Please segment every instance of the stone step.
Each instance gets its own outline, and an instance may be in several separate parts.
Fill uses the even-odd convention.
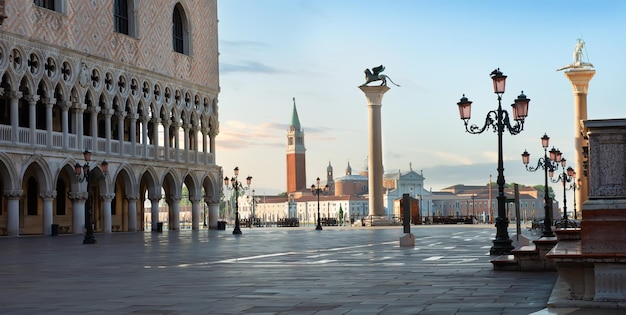
[[[519,267],[518,261],[515,257],[514,255],[501,255],[492,260],[491,261],[492,264],[494,268],[494,270],[499,271],[516,271],[520,270]]]

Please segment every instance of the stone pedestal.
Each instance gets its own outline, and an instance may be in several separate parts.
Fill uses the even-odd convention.
[[[583,134],[580,132],[581,128],[581,122],[587,119],[587,97],[589,82],[595,74],[595,70],[588,68],[576,68],[563,72],[572,85],[574,97],[574,142],[575,154],[573,164],[578,178],[585,180],[583,169],[583,160],[584,160],[582,147],[587,145]],[[581,204],[587,200],[588,192],[588,185],[584,182],[577,191],[574,191],[576,200]]]
[[[382,97],[390,88],[386,86],[360,86],[360,88],[365,94],[368,106],[368,114],[369,118],[368,122],[369,138],[368,165],[369,207],[369,215],[378,216],[384,215],[384,206],[383,195],[384,191],[383,184],[382,140],[381,131],[381,117]]]
[[[587,120],[583,122],[584,130],[589,146],[588,178],[589,194],[588,199],[582,206],[583,216],[580,231],[580,240],[561,240],[547,256],[556,263],[560,277],[569,285],[571,293],[570,298],[580,300],[590,300],[594,302],[614,301],[621,302],[626,301],[626,234],[624,228],[626,224],[626,164],[622,161],[626,155],[626,119],[609,119],[605,120]]]
[[[406,233],[399,239],[400,245],[401,247],[405,246],[409,246],[414,247],[415,245],[415,236],[411,233]]]

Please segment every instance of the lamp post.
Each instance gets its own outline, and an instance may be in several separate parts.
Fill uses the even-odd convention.
[[[552,223],[551,202],[551,198],[549,197],[548,176],[549,171],[552,174],[558,167],[558,163],[560,163],[562,158],[562,153],[553,147],[550,151],[550,154],[549,158],[547,148],[549,145],[549,138],[546,133],[541,139],[544,150],[544,157],[538,159],[537,165],[533,168],[528,166],[530,159],[530,154],[525,150],[522,155],[522,159],[527,171],[534,172],[541,168],[544,172],[545,183],[544,184],[544,228],[542,233],[542,237],[555,237],[551,227]]]
[[[328,185],[325,185],[322,189],[320,186],[320,180],[319,176],[316,180],[316,184],[312,184],[311,186],[311,190],[312,194],[317,196],[317,223],[316,230],[322,230],[321,220],[320,215],[320,195],[326,195],[326,194],[328,190]]]
[[[562,158],[560,162],[562,169],[562,173],[558,175],[558,177],[552,180],[553,174],[554,176],[553,172],[550,173],[551,181],[555,183],[562,182],[563,188],[563,221],[561,225],[563,229],[568,227],[568,222],[566,192],[570,188],[566,187],[566,183],[571,182],[575,172],[572,167],[565,168],[566,164],[566,159]]]
[[[471,115],[471,102],[464,95],[457,104],[459,109],[460,118],[464,121],[465,127],[467,132],[473,134],[481,134],[491,126],[497,132],[498,138],[498,174],[497,181],[499,193],[497,197],[498,205],[498,216],[496,219],[496,236],[493,241],[493,245],[490,250],[490,255],[497,255],[508,254],[513,249],[512,242],[508,234],[508,220],[505,207],[506,199],[504,192],[505,179],[504,174],[502,140],[503,133],[506,128],[511,135],[519,134],[523,129],[524,121],[528,113],[528,105],[530,100],[522,92],[511,106],[513,119],[516,123],[512,127],[508,111],[502,109],[501,103],[502,97],[505,91],[505,84],[507,76],[503,75],[499,68],[491,72],[491,78],[493,82],[494,92],[497,96],[498,102],[498,108],[487,113],[484,125],[480,127],[474,124],[470,126],[469,122]]]
[[[95,244],[97,242],[94,236],[93,223],[93,201],[90,183],[88,183],[94,179],[99,180],[103,180],[108,173],[108,163],[104,159],[101,164],[101,168],[104,176],[94,178],[93,170],[90,170],[91,153],[87,149],[83,153],[85,162],[82,166],[78,163],[75,164],[75,174],[76,178],[79,183],[86,182],[87,186],[87,200],[85,206],[85,225],[86,231],[83,244]]]
[[[475,200],[476,194],[474,194],[471,196],[472,200],[472,225],[475,221],[476,216],[475,213]]]
[[[576,191],[579,190],[581,185],[582,185],[582,181],[581,179],[576,177],[577,174],[574,170],[573,174],[572,183],[568,189],[568,190],[572,189],[574,191],[573,198],[573,207],[574,219],[576,220],[578,219],[577,215],[576,206]]]
[[[252,177],[248,176],[246,179],[246,186],[244,187],[241,182],[238,181],[239,169],[238,167],[234,167],[234,175],[230,179],[227,177],[224,178],[224,184],[228,190],[233,190],[235,194],[235,227],[232,233],[236,235],[242,234],[240,227],[238,207],[238,199],[240,191],[243,193],[244,191],[249,189],[251,183]]]

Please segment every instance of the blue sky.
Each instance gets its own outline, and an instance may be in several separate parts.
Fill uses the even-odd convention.
[[[551,144],[563,151],[566,158],[573,156],[574,121],[572,88],[563,73],[555,70],[570,63],[576,39],[582,37],[586,42],[584,58],[595,66],[597,73],[590,83],[587,116],[591,119],[625,117],[624,94],[626,66],[626,1],[430,1],[408,0],[389,1],[351,0],[218,0],[221,92],[219,96],[220,133],[217,139],[217,162],[229,177],[235,165],[240,167],[242,174],[254,176],[253,185],[259,195],[286,191],[285,153],[287,132],[295,96],[307,150],[307,181],[312,184],[317,176],[324,179],[326,167],[331,161],[336,176],[342,175],[349,161],[355,171],[365,168],[368,146],[366,98],[357,87],[364,82],[363,70],[382,64],[386,67],[385,73],[402,87],[392,86],[383,99],[382,112],[383,162],[386,171],[408,170],[410,162],[415,170],[424,170],[426,188],[436,190],[455,184],[487,184],[490,174],[496,177],[497,135],[490,131],[477,136],[466,133],[456,105],[463,93],[473,102],[471,123],[482,125],[488,111],[496,109],[497,103],[489,73],[499,67],[508,78],[502,106],[507,108],[522,90],[531,100],[524,131],[516,136],[504,135],[505,176],[507,181],[534,186],[543,182],[542,174],[525,172],[520,155],[526,148],[534,161],[542,154],[540,138],[546,132],[551,138]],[[563,192],[555,185],[557,197]]]

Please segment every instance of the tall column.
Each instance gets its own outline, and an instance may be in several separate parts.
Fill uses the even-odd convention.
[[[69,197],[72,202],[73,213],[72,214],[72,234],[83,234],[85,229],[85,204],[87,200],[88,194],[87,192],[70,192]]]
[[[583,168],[583,161],[586,160],[583,156],[583,146],[587,146],[587,142],[584,138],[581,132],[582,126],[582,121],[587,120],[587,97],[589,82],[595,74],[595,70],[586,68],[578,69],[575,68],[565,72],[564,73],[572,85],[574,97],[574,150],[575,154],[574,167],[578,178],[583,179],[583,183],[578,190],[573,192],[576,194],[575,199],[581,206],[584,202],[588,200],[589,192],[589,185],[588,176],[584,176]]]
[[[127,115],[125,111],[119,111],[117,112],[118,126],[118,135],[117,135],[119,143],[119,148],[120,152],[119,153],[120,155],[124,155],[124,121]]]
[[[76,125],[76,135],[77,147],[80,151],[81,150],[85,149],[84,144],[84,132],[83,127],[84,129],[83,118],[83,114],[87,104],[75,103],[75,111],[74,113],[75,117],[74,121]],[[93,150],[93,148],[90,149]]]
[[[143,116],[139,119],[141,119],[141,139],[143,148],[143,152],[142,156],[147,158],[147,154],[148,138],[148,128],[147,128],[149,120],[147,116]]]
[[[159,155],[159,132],[158,127],[161,123],[161,119],[160,118],[154,117],[153,119],[152,117],[153,127],[153,137],[152,135],[154,150],[154,159],[158,161]]]
[[[90,122],[91,129],[92,143],[91,148],[88,148],[92,151],[94,151],[97,149],[98,137],[99,139],[98,130],[98,112],[99,114],[101,108],[99,107],[91,107],[90,111],[90,115],[91,123]]]
[[[128,231],[137,231],[137,204],[138,196],[136,195],[129,195],[128,197],[127,195],[128,207]]]
[[[46,191],[40,195],[43,200],[43,235],[51,235],[51,226],[53,222],[53,209],[52,200],[56,197],[57,193],[56,191]]]
[[[113,114],[113,110],[111,109],[105,109],[104,111],[105,123],[105,132],[106,144],[106,148],[105,150],[107,155],[111,155],[111,118]]]
[[[199,217],[200,219],[199,210],[199,203],[204,199],[200,198],[195,197],[191,198],[190,199],[192,205],[192,210],[191,208],[192,216],[192,230],[198,230],[199,228],[200,223]]]
[[[175,155],[175,160],[178,161],[180,160],[180,149],[181,151],[179,140],[179,128],[180,128],[182,124],[179,122],[174,122],[173,125],[174,129],[173,130],[174,141]]]
[[[103,232],[106,233],[111,233],[112,231],[112,211],[111,203],[114,198],[115,198],[115,194],[109,194],[107,195],[103,195],[101,196],[103,203],[102,201],[103,207]]]
[[[204,201],[208,204],[209,208],[209,219],[208,221],[209,229],[217,229],[217,225],[219,214],[219,200],[208,197],[205,197]]]
[[[68,112],[71,107],[72,103],[71,101],[65,101],[60,104],[62,112],[61,111],[62,133],[63,133],[62,146],[63,149],[68,149],[68,145],[69,139],[68,137],[69,133],[69,121]]]
[[[45,120],[46,118],[46,137],[47,147],[51,148],[53,144],[52,141],[52,133],[53,115],[52,110],[53,106],[56,102],[56,99],[52,98],[47,100],[46,104],[45,102],[46,115]]]
[[[183,127],[184,140],[183,142],[185,154],[185,162],[189,162],[190,148],[190,141],[189,136],[190,138],[190,132],[191,124],[185,124],[181,127]]]
[[[136,146],[137,142],[136,135],[136,123],[138,118],[138,114],[134,113],[133,113],[129,115],[129,122],[130,120],[129,129],[129,135],[131,147],[131,153],[130,151],[131,156],[135,156],[136,154]],[[123,131],[122,134],[123,136]]]
[[[12,143],[15,144],[18,142],[19,134],[19,99],[22,97],[23,93],[18,91],[14,91],[10,93],[10,107],[12,131]]]
[[[19,211],[20,213],[19,201],[23,195],[23,190],[9,190],[4,192],[4,194],[7,199],[7,236],[19,236]]]
[[[149,199],[151,202],[151,231],[157,231],[157,224],[159,221],[159,202],[161,199],[161,195],[149,195]]]
[[[164,130],[164,138],[163,136],[164,142],[164,158],[165,160],[169,160],[170,145],[169,128],[172,122],[168,120],[164,120],[166,121],[162,121],[162,123]],[[156,136],[154,137],[158,137],[158,133],[154,135]]]
[[[171,207],[171,214],[169,222],[168,230],[180,230],[180,205],[181,197],[179,196],[174,196],[169,198],[169,204]]]
[[[29,107],[29,114],[30,144],[34,146],[36,143],[36,104],[39,99],[39,95],[34,95],[28,99]]]
[[[383,185],[383,173],[381,123],[381,117],[382,97],[390,88],[386,86],[360,86],[360,88],[365,94],[368,105],[368,113],[369,119],[368,123],[369,131],[368,170],[369,202],[369,215],[380,216],[384,216]]]

